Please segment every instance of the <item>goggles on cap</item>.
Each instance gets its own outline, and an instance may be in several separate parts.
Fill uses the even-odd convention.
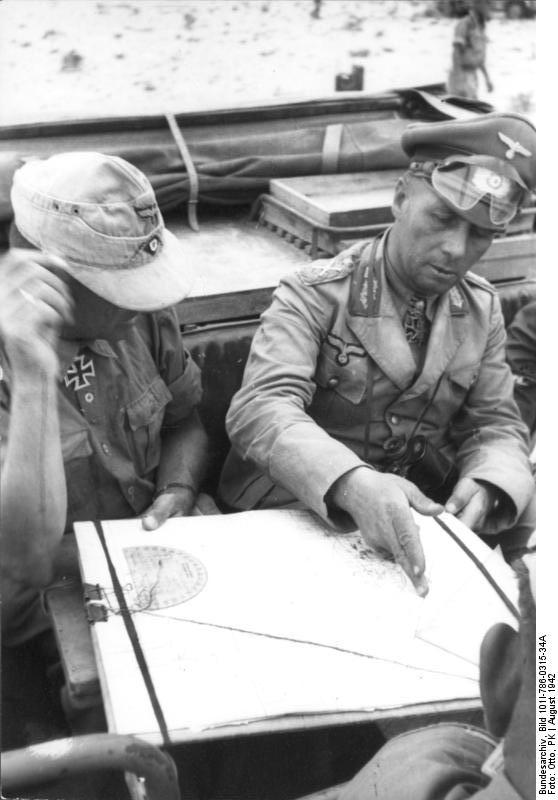
[[[453,156],[440,163],[430,162],[423,163],[413,162],[410,166],[411,170],[429,179],[433,188],[439,196],[460,211],[468,212],[481,201],[487,206],[490,221],[494,226],[503,227],[514,218],[527,192],[527,188],[515,170],[498,159],[481,157],[463,157]]]

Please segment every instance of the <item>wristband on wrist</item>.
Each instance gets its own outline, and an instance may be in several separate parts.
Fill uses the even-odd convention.
[[[158,498],[159,496],[172,490],[173,489],[177,488],[190,490],[194,495],[197,494],[197,490],[191,484],[180,482],[170,482],[157,489],[153,497],[154,500]]]

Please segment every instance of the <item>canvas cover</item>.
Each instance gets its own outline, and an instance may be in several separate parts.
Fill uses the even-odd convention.
[[[241,113],[208,114],[209,125],[199,115],[175,115],[196,169],[199,185],[199,202],[203,204],[232,205],[249,204],[269,189],[269,181],[274,178],[319,174],[324,171],[324,144],[330,119],[342,124],[336,170],[340,173],[404,168],[409,161],[399,145],[401,134],[410,121],[445,119],[487,111],[483,104],[468,107],[454,98],[442,99],[425,91],[410,89],[385,95],[305,104],[301,103],[262,109],[255,108]],[[190,182],[178,147],[163,117],[154,131],[154,117],[146,117],[142,124],[141,118],[126,119],[104,123],[98,120],[45,125],[0,127],[0,222],[7,223],[12,215],[9,193],[14,172],[29,157],[43,157],[66,150],[98,150],[124,158],[145,172],[153,185],[161,210],[168,211],[184,203],[190,197]]]

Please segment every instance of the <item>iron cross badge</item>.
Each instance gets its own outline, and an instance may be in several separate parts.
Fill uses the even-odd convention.
[[[95,372],[93,361],[90,357],[87,361],[83,354],[78,354],[74,359],[67,371],[64,377],[65,385],[75,391],[85,388],[90,385],[89,378],[94,378]]]

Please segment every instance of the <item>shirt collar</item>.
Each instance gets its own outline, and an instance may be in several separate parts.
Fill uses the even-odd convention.
[[[106,340],[100,339],[81,341],[60,339],[57,350],[60,367],[60,374],[64,376],[80,349],[88,348],[97,355],[110,358],[117,358],[117,355],[110,343]]]

